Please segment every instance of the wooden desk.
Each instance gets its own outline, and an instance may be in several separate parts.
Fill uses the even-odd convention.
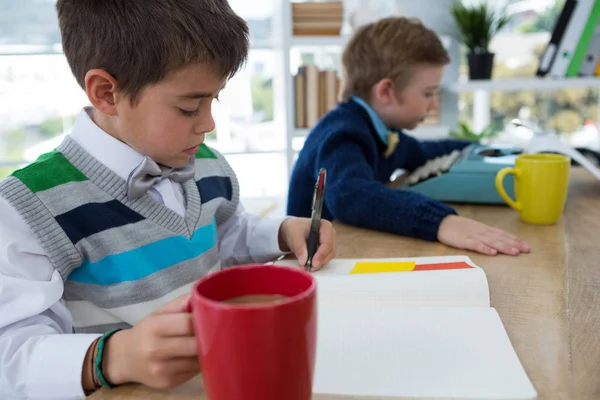
[[[492,304],[498,311],[519,357],[527,373],[539,394],[539,399],[562,399],[585,400],[600,399],[600,183],[587,171],[577,168],[572,173],[570,191],[565,213],[557,225],[549,226],[536,226],[520,223],[517,214],[507,207],[461,205],[457,206],[459,213],[514,233],[529,242],[532,248],[532,253],[516,257],[500,256],[490,257],[448,248],[444,245],[338,225],[338,258],[379,257],[408,257],[467,254],[486,271],[489,283]],[[193,380],[173,391],[167,392],[153,391],[138,385],[128,385],[109,391],[102,390],[91,396],[92,400],[120,399],[173,400],[204,399],[199,380]],[[315,396],[319,400],[327,397]]]

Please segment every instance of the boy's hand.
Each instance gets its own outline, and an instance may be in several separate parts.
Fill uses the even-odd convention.
[[[529,245],[522,240],[497,228],[491,227],[480,222],[468,218],[452,215],[448,215],[441,223],[439,228],[437,237],[440,242],[455,248],[471,250],[488,255],[494,255],[501,253],[512,255],[517,255],[524,252],[528,253],[530,249]]]
[[[148,316],[133,327],[116,333],[108,339],[103,362],[103,371],[109,383],[117,385],[129,382],[134,382],[158,389],[165,389],[177,386],[187,381],[199,373],[200,369],[197,356],[197,348],[193,328],[191,313],[186,312],[189,294],[177,298]]]
[[[285,220],[281,225],[279,231],[279,246],[282,251],[292,251],[298,259],[301,266],[305,266],[308,257],[307,250],[307,240],[310,230],[311,220],[307,218],[300,218],[292,217]],[[322,219],[320,223],[320,233],[318,249],[313,258],[312,263],[312,270],[315,271],[321,268],[335,257],[336,253],[336,233],[332,225],[329,221]]]

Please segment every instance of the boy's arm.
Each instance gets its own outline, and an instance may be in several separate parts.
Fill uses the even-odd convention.
[[[463,140],[446,139],[436,140],[426,140],[420,141],[411,136],[401,133],[400,136],[400,143],[396,153],[399,158],[406,161],[402,167],[411,171],[426,163],[429,160],[444,155],[448,154],[455,150],[461,150],[474,142]],[[402,145],[404,141],[404,146]]]
[[[83,360],[90,345],[99,335],[91,334],[64,334],[72,331],[72,321],[69,311],[60,301],[63,294],[63,279],[54,269],[23,220],[5,200],[0,197],[0,380],[0,398],[53,398],[62,399],[83,397],[81,377]]]
[[[269,261],[282,254],[278,241],[279,229],[285,218],[263,218],[245,211],[242,205],[239,204],[235,214],[224,223],[218,227],[219,255],[223,266],[236,265],[253,262],[262,262]]]
[[[437,234],[440,223],[446,216],[456,213],[452,208],[438,201],[414,192],[390,189],[376,180],[373,170],[366,157],[366,150],[359,142],[344,140],[336,141],[332,140],[322,145],[319,167],[327,168],[327,185],[325,201],[334,218],[344,223],[366,228],[430,240],[437,240]]]

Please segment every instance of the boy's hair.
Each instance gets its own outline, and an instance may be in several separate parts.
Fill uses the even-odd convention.
[[[225,78],[231,78],[242,66],[246,60],[248,52],[248,27],[245,21],[235,14],[226,0],[58,0],[56,6],[62,39],[63,49],[71,69],[80,86],[85,89],[85,75],[89,70],[97,68],[107,71],[118,81],[120,90],[135,104],[141,91],[148,85],[159,82],[172,72],[189,65],[204,63]]]
[[[372,87],[379,81],[386,78],[392,79],[397,90],[403,89],[408,83],[415,68],[421,65],[444,66],[450,62],[449,56],[436,33],[423,25],[419,20],[405,17],[390,17],[360,27],[352,37],[343,52],[342,59],[343,75],[342,82],[341,99],[346,102],[351,96],[356,95],[368,102]]]

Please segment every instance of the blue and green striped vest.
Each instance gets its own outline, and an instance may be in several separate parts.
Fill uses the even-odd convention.
[[[217,227],[235,213],[239,200],[239,187],[235,175],[223,156],[203,145],[196,157],[196,178],[183,183],[186,202],[186,214],[184,218],[147,195],[131,202],[126,196],[126,182],[98,161],[68,137],[55,151],[42,156],[34,163],[18,171],[0,183],[0,192],[25,220],[52,263],[64,280],[64,300],[72,315],[75,332],[103,332],[116,327],[129,327],[160,306],[179,295],[189,291],[194,281],[212,271],[220,268],[217,240]]]

